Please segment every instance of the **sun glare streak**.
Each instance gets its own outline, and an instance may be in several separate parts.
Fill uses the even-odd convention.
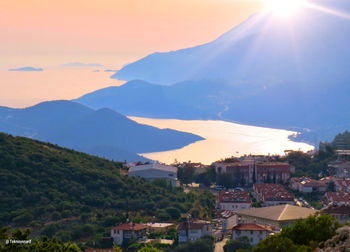
[[[343,12],[336,10],[328,8],[318,5],[310,3],[306,3],[306,7],[329,14],[336,16],[341,18],[348,19],[350,20],[350,14],[348,13]]]

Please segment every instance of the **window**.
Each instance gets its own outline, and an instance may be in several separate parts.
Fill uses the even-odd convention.
[[[253,231],[250,231],[250,234],[253,235]]]

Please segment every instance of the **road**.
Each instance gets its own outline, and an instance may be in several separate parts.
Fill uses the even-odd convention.
[[[224,252],[223,247],[226,243],[226,241],[229,239],[225,238],[221,241],[219,243],[218,241],[215,245],[215,249],[214,252]]]

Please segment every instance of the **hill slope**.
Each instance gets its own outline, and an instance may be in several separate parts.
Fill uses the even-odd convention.
[[[200,194],[196,196],[159,184],[151,184],[142,180],[121,175],[122,164],[109,161],[49,144],[21,137],[14,137],[0,132],[0,198],[0,226],[9,225],[16,227],[30,227],[34,229],[34,235],[40,234],[59,237],[64,240],[76,240],[88,237],[94,237],[98,234],[107,236],[111,226],[124,221],[129,217],[132,220],[140,219],[151,220],[153,215],[158,220],[175,220],[180,213],[184,213],[193,208],[194,204],[200,206],[200,214],[207,215],[212,206],[211,195]],[[203,202],[208,202],[208,205],[198,203],[199,199]]]
[[[0,131],[15,135],[30,137],[36,139],[50,142],[78,150],[115,160],[123,161],[126,160],[130,161],[145,160],[134,153],[154,152],[180,148],[186,145],[203,139],[192,134],[166,129],[162,130],[157,128],[139,124],[112,110],[106,109],[93,110],[80,104],[68,101],[54,101],[39,104],[35,106],[24,109],[20,109],[0,108]]]

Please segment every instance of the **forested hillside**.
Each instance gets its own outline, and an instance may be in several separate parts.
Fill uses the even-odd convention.
[[[123,222],[128,218],[134,221],[151,220],[154,215],[156,220],[169,221],[178,219],[182,213],[190,212],[201,217],[208,216],[213,205],[212,195],[203,193],[196,195],[192,193],[187,194],[178,189],[172,189],[160,181],[149,183],[143,180],[129,177],[119,174],[124,165],[85,154],[62,148],[54,145],[20,137],[14,137],[0,132],[0,226],[25,227],[32,228],[32,236],[45,235],[51,237],[57,237],[64,241],[83,241],[89,237],[98,242],[102,236],[108,236],[110,227],[118,223]]]

